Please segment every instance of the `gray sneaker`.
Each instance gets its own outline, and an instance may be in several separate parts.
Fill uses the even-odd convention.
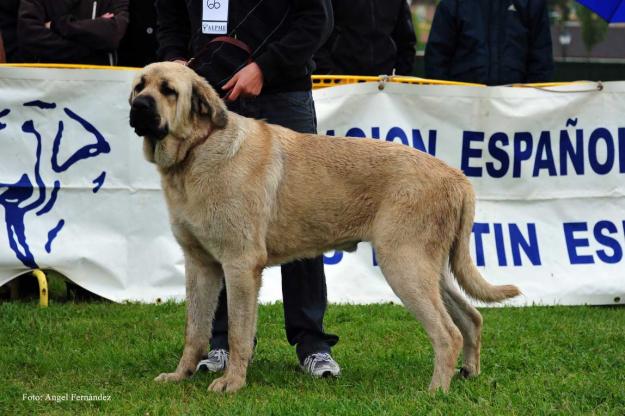
[[[300,366],[303,371],[314,377],[338,377],[340,374],[340,367],[337,362],[333,359],[329,353],[313,353],[305,358],[304,362]]]
[[[216,349],[209,351],[205,359],[203,359],[199,362],[197,366],[196,371],[201,371],[220,372],[224,371],[227,365],[229,356],[229,352],[224,349]]]

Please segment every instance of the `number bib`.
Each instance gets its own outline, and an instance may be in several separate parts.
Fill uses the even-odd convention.
[[[228,8],[229,0],[203,0],[202,31],[203,34],[227,34],[228,18]]]

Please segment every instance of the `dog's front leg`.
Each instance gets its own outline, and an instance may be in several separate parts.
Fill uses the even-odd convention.
[[[186,297],[187,305],[187,312],[185,336],[185,344],[182,356],[174,373],[161,373],[154,381],[179,381],[190,377],[194,372],[199,361],[209,342],[214,314],[217,306],[218,297],[223,285],[223,272],[221,266],[217,263],[210,263],[203,259],[196,258],[185,250]]]
[[[235,392],[245,385],[247,368],[252,355],[256,321],[258,294],[260,287],[263,264],[259,261],[241,261],[237,264],[224,264],[224,269],[227,294],[228,316],[228,338],[230,350],[230,357],[225,374],[221,377],[214,380],[209,389],[218,392]]]

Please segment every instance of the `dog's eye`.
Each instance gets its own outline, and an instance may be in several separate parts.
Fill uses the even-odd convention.
[[[139,93],[140,91],[144,89],[144,84],[145,83],[141,82],[140,83],[136,85],[134,89],[135,93]]]
[[[177,94],[175,90],[170,87],[169,86],[167,83],[162,83],[160,89],[161,93],[166,96],[175,95]]]

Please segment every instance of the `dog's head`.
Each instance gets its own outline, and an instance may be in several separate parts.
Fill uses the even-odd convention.
[[[139,72],[134,79],[129,100],[130,106],[130,126],[134,128],[136,134],[144,138],[144,152],[147,160],[168,169],[184,160],[189,150],[208,136],[216,129],[224,128],[227,123],[227,110],[225,105],[210,85],[192,70],[181,64],[169,62],[162,62],[149,65]]]

